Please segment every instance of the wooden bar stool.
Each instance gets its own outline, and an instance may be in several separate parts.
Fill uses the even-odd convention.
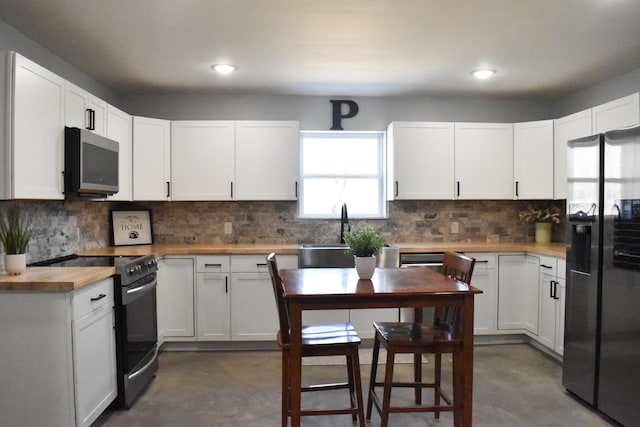
[[[437,419],[441,411],[453,411],[459,414],[461,402],[456,397],[461,395],[463,386],[461,353],[462,347],[461,333],[463,321],[459,307],[448,307],[443,310],[436,310],[432,325],[418,322],[374,322],[375,334],[367,407],[366,419],[370,421],[373,405],[381,416],[381,427],[387,427],[390,413],[415,412],[433,412]],[[470,285],[475,259],[458,253],[446,252],[443,263],[443,274],[464,282]],[[414,382],[394,382],[393,375],[396,354],[414,354]],[[446,393],[441,386],[441,359],[443,353],[450,353],[453,357],[453,397]],[[391,391],[393,387],[413,388],[415,392],[415,405],[391,406]],[[434,382],[423,382],[422,377],[422,369],[421,354],[434,353]],[[381,345],[387,350],[387,357],[384,382],[376,382],[379,351]],[[431,388],[435,391],[433,405],[422,405],[421,394],[423,388]],[[383,387],[382,401],[376,392],[376,387]]]
[[[346,357],[348,378],[346,382],[307,385],[302,387],[301,392],[343,389],[349,389],[350,403],[349,407],[333,409],[306,409],[301,411],[301,416],[351,414],[353,422],[359,421],[359,427],[364,427],[365,423],[358,350],[361,341],[354,327],[349,323],[339,324],[330,324],[303,326],[302,331],[302,356],[331,356],[342,355]],[[283,296],[282,280],[279,274],[275,253],[267,255],[267,262],[272,281],[278,311],[280,326],[277,336],[277,342],[282,351],[282,426],[286,427],[291,412],[290,407],[290,398],[289,367],[290,362],[289,351],[290,330],[287,306]]]

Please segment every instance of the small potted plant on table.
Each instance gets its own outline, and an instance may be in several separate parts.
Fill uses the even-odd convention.
[[[26,269],[26,249],[32,234],[32,223],[30,215],[17,207],[10,207],[4,215],[0,219],[0,239],[5,253],[4,260],[4,268],[7,273],[11,275],[17,275],[23,273]]]
[[[376,260],[375,256],[381,249],[384,245],[384,240],[380,234],[366,225],[360,228],[344,232],[344,239],[348,247],[347,251],[354,255],[355,266],[359,276],[362,279],[371,279],[375,270],[376,264]]]

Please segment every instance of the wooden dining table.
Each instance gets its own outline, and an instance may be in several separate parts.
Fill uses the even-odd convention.
[[[473,364],[473,337],[474,295],[483,291],[427,268],[377,268],[371,280],[360,280],[354,268],[305,268],[303,269],[284,269],[280,271],[283,283],[284,297],[288,304],[291,332],[290,339],[291,425],[295,427],[300,426],[302,345],[301,340],[302,316],[303,310],[321,310],[375,308],[410,307],[414,308],[456,306],[461,307],[463,319],[461,356],[463,361],[461,396],[454,395],[454,399],[460,399],[457,406],[458,410],[454,411],[454,426],[472,426]]]

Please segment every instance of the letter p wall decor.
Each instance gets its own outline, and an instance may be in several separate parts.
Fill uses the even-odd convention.
[[[344,130],[342,126],[342,119],[347,119],[356,116],[359,110],[358,104],[354,101],[350,100],[330,100],[332,107],[333,115],[332,126],[330,130]]]

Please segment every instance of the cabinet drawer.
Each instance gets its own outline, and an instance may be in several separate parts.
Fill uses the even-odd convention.
[[[268,273],[267,263],[266,259],[266,255],[235,255],[231,257],[231,272],[245,272],[250,273],[263,272]],[[278,256],[277,260],[280,264],[280,259]],[[281,268],[279,264],[278,267]]]
[[[496,255],[492,253],[474,253],[470,252],[465,254],[476,259],[476,262],[474,267],[474,271],[481,270],[492,269],[496,269]]]
[[[555,277],[557,274],[557,267],[556,258],[552,257],[544,256],[540,256],[540,273],[546,275]]]
[[[196,261],[196,271],[199,273],[210,273],[229,272],[230,265],[229,256],[227,255],[209,255],[205,256],[197,256]]]
[[[231,272],[246,272],[250,273],[263,272],[268,273],[267,262],[266,260],[267,254],[262,255],[235,255],[231,256]],[[298,268],[298,255],[277,255],[277,263],[279,269],[293,269]]]
[[[108,278],[84,287],[72,293],[71,306],[72,304],[72,319],[75,320],[100,307],[107,304],[113,305],[114,297],[114,286],[112,278]]]

